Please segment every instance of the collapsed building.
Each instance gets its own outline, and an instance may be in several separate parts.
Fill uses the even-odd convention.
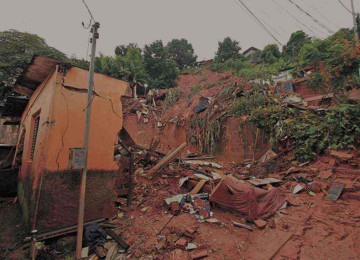
[[[14,92],[28,98],[26,103],[13,102],[4,106],[7,110],[6,115],[12,113],[19,118],[18,125],[14,131],[19,130],[14,157],[12,164],[12,169],[19,169],[18,176],[18,198],[20,202],[24,219],[32,229],[37,229],[41,232],[76,224],[77,220],[82,163],[82,154],[86,101],[88,78],[88,71],[65,64],[49,58],[37,56],[33,59],[28,67],[17,80],[14,87]],[[113,202],[116,197],[114,186],[120,174],[119,166],[114,160],[113,149],[118,140],[118,134],[122,127],[122,115],[121,96],[125,94],[129,87],[129,83],[95,73],[94,80],[94,97],[91,104],[92,111],[89,141],[87,194],[85,206],[85,221],[111,216],[114,212]]]
[[[251,122],[248,115],[237,115],[231,111],[231,105],[239,99],[254,99],[260,94],[268,98],[277,97],[279,105],[293,108],[298,111],[314,110],[323,111],[324,107],[332,104],[334,94],[308,87],[306,78],[276,80],[273,84],[263,84],[258,88],[239,77],[226,73],[214,73],[203,67],[201,74],[180,76],[178,88],[166,90],[146,90],[130,88],[128,83],[95,73],[90,134],[89,167],[86,196],[85,221],[106,217],[107,225],[117,229],[111,234],[119,245],[106,245],[106,234],[90,248],[91,257],[105,258],[106,254],[126,254],[130,257],[139,258],[150,255],[176,259],[188,257],[190,251],[192,259],[199,259],[211,253],[216,257],[234,256],[241,251],[232,252],[238,237],[247,240],[265,242],[261,238],[276,234],[283,237],[291,230],[291,235],[264,256],[275,256],[287,242],[304,237],[312,218],[315,223],[317,217],[306,215],[321,209],[317,214],[324,217],[327,213],[321,200],[337,201],[343,192],[359,191],[357,180],[359,155],[354,151],[341,152],[331,151],[315,162],[293,162],[286,141],[278,147],[273,147],[268,133]],[[84,123],[88,72],[44,57],[35,57],[27,69],[19,78],[13,88],[18,94],[4,105],[7,123],[4,138],[13,148],[10,156],[12,169],[19,169],[18,196],[26,223],[42,232],[53,230],[58,236],[63,235],[61,228],[76,224],[77,216]],[[212,231],[226,236],[221,246],[230,250],[212,249],[208,244],[219,245],[210,241],[213,236]],[[288,210],[304,219],[293,230],[286,221]],[[252,235],[230,229],[229,225],[252,231],[256,228],[270,231]],[[254,257],[251,246],[245,257]],[[355,203],[347,208],[352,213],[356,207]],[[127,185],[133,176],[134,187]],[[348,199],[359,195],[346,193]],[[348,229],[344,228],[345,235],[354,238],[356,234],[346,235]],[[175,215],[179,220],[171,222]],[[198,225],[214,225],[202,228]],[[124,243],[120,236],[132,246]],[[295,211],[304,208],[301,213]]]

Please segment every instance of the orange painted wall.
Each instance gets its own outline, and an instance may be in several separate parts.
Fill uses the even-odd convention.
[[[22,157],[22,164],[19,175],[19,199],[22,205],[25,220],[29,221],[33,215],[36,200],[40,197],[37,191],[42,176],[51,173],[42,187],[49,184],[56,176],[50,177],[59,172],[69,171],[69,148],[83,148],[84,139],[85,109],[87,101],[88,71],[77,68],[71,68],[64,73],[61,71],[52,73],[34,92],[22,117],[20,131],[25,129],[24,150]],[[95,92],[99,95],[94,97],[91,106],[91,119],[88,164],[88,171],[109,172],[114,172],[118,171],[118,166],[113,160],[113,150],[117,135],[122,127],[122,115],[121,96],[128,90],[128,83],[95,73],[94,78]],[[30,159],[32,139],[32,131],[34,118],[37,114],[41,115],[33,160]],[[56,212],[60,209],[53,204],[49,210]],[[77,187],[69,185],[76,191],[69,191],[78,194]],[[77,214],[73,207],[68,214]],[[75,194],[71,202],[76,205],[76,196]],[[46,218],[54,217],[49,213]],[[68,192],[68,186],[63,192]],[[105,211],[99,207],[99,212]],[[52,190],[46,187],[47,192]],[[63,224],[73,224],[69,222]],[[98,183],[106,186],[106,184]]]
[[[122,127],[122,109],[120,97],[125,93],[128,87],[128,83],[121,81],[99,74],[95,74],[94,80],[95,92],[101,97],[95,96],[91,104],[91,120],[90,133],[88,169],[117,170],[118,166],[113,160],[113,147],[118,133]],[[52,114],[54,122],[50,136],[49,148],[47,154],[47,164],[46,168],[51,171],[58,170],[63,170],[68,168],[68,164],[69,148],[83,147],[84,139],[85,111],[87,100],[87,93],[68,89],[60,86],[56,89]],[[74,88],[87,90],[88,72],[78,68],[72,68],[67,73],[64,81],[64,85]]]

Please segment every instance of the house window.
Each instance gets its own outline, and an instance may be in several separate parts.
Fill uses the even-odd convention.
[[[30,159],[33,160],[34,156],[35,149],[37,136],[39,127],[40,117],[38,114],[34,119],[33,129],[32,140],[31,148]]]

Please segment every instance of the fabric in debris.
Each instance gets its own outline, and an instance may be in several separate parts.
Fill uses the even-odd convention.
[[[210,195],[210,201],[215,203],[222,207],[239,213],[245,216],[250,220],[260,219],[264,219],[268,218],[272,215],[283,205],[286,200],[275,187],[269,191],[268,191],[245,184],[230,176],[224,176],[220,182],[215,188]]]
[[[102,227],[95,223],[93,224],[91,224],[85,227],[84,238],[86,242],[86,245],[90,247],[91,248],[98,246],[102,246],[105,244],[106,240],[107,234],[102,228]]]

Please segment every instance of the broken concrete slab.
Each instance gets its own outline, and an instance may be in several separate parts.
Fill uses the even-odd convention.
[[[330,189],[326,192],[328,192],[328,196],[327,194],[326,199],[330,200],[335,201],[339,198],[345,186],[345,184],[341,183],[333,183],[332,185],[331,183]]]

